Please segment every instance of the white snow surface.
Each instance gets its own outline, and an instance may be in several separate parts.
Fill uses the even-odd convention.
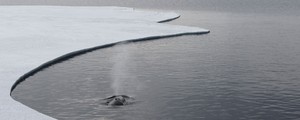
[[[158,12],[138,10],[131,8],[108,6],[110,7],[78,7],[56,6],[0,6],[0,104],[0,115],[1,119],[10,120],[50,120],[55,119],[38,112],[14,100],[10,96],[10,90],[15,81],[24,74],[46,62],[68,53],[79,50],[112,43],[128,40],[156,36],[166,36],[187,33],[195,33],[208,32],[208,30],[200,28],[165,24],[157,22],[175,18],[179,16],[175,13],[171,12]]]

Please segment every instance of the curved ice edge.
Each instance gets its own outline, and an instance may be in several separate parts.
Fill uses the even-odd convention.
[[[205,29],[201,29],[203,30],[193,32],[189,32],[176,34],[167,35],[157,36],[153,36],[141,38],[136,39],[126,40],[114,43],[107,44],[93,47],[80,50],[69,53],[66,54],[49,61],[28,72],[23,75],[18,79],[16,81],[11,88],[10,93],[10,97],[12,92],[16,87],[17,87],[17,85],[25,81],[28,77],[32,76],[42,70],[60,62],[70,59],[76,56],[84,54],[88,52],[91,52],[96,50],[105,48],[112,47],[118,44],[123,43],[140,42],[145,41],[156,40],[164,38],[176,37],[186,35],[200,35],[210,33],[210,31]],[[162,22],[166,22],[168,20],[166,20]]]
[[[158,22],[158,23],[162,23],[172,21],[176,19],[180,18],[180,15],[178,15],[172,18],[167,19],[159,21]]]

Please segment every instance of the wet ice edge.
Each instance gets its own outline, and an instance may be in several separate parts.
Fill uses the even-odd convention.
[[[175,25],[163,24],[158,22],[168,21],[180,16],[172,12],[159,12],[136,10],[132,8],[118,7],[108,6],[110,7],[83,7],[49,6],[0,6],[0,81],[0,115],[2,119],[11,120],[17,120],[21,119],[26,120],[50,120],[55,119],[42,114],[14,100],[10,96],[10,89],[19,77],[43,64],[60,56],[76,51],[119,42],[127,40],[141,40],[151,38],[167,37],[172,36],[197,33],[208,33],[208,30],[200,28]]]

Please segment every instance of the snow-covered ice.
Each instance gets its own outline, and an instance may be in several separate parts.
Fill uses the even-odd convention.
[[[46,62],[68,53],[78,50],[127,40],[150,37],[157,36],[166,36],[189,33],[206,33],[209,31],[201,28],[163,24],[158,22],[176,18],[179,16],[175,13],[169,12],[156,12],[137,10],[131,8],[117,7],[77,7],[55,6],[0,6],[0,92],[0,115],[1,119],[12,120],[42,120],[53,119],[34,110],[14,100],[10,96],[10,90],[15,81],[24,74]]]

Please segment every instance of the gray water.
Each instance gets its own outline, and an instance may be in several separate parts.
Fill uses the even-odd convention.
[[[104,5],[115,6],[123,6],[139,8],[161,9],[184,10],[200,10],[211,11],[224,12],[245,13],[258,13],[277,14],[281,14],[288,15],[295,14],[300,15],[299,8],[300,5],[299,0],[125,0],[127,1],[121,0],[83,0],[68,0],[1,0],[0,5],[54,5],[89,6],[100,6]]]
[[[227,7],[232,4],[236,4],[234,0],[230,0],[224,4],[224,0],[206,8],[218,6],[216,10],[201,9],[202,5],[194,0],[195,4],[185,3],[187,9],[181,10],[182,6],[177,9],[176,5],[169,7],[183,15],[180,19],[168,23],[202,27],[210,29],[211,33],[204,35],[194,35],[162,39],[151,41],[124,44],[91,52],[54,65],[32,76],[18,86],[12,93],[14,99],[40,112],[62,120],[97,120],[102,119],[125,120],[155,120],[159,119],[170,120],[200,120],[232,120],[236,119],[255,120],[287,120],[300,118],[300,21],[298,12],[300,8],[294,6],[300,3],[294,0],[265,2],[268,0],[253,2],[247,1],[240,6]],[[114,94],[124,94],[132,96],[136,99],[135,103],[127,106],[119,107],[109,107],[100,104],[101,99]],[[280,6],[281,12],[268,10],[273,9],[270,5],[275,6]],[[136,2],[132,5],[129,1],[128,6],[139,5],[143,8],[143,2]],[[254,3],[259,5],[253,6],[253,10],[246,10]],[[159,6],[168,3],[163,1]]]

